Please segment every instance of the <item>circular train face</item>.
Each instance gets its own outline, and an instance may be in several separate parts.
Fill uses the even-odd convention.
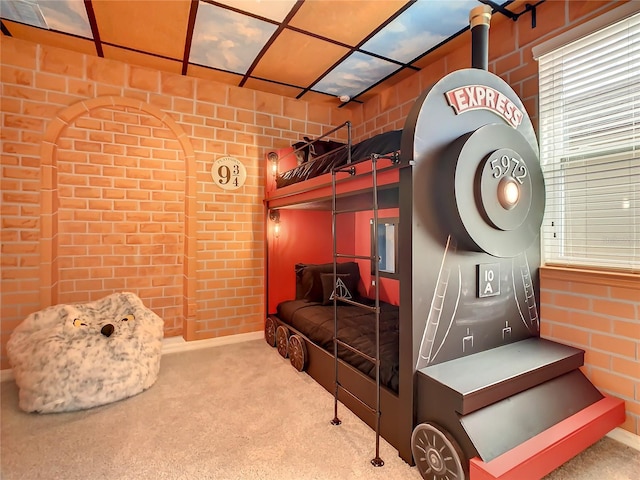
[[[518,131],[507,125],[489,123],[461,137],[454,145],[449,160],[456,162],[454,177],[454,193],[456,206],[464,232],[481,250],[498,257],[513,257],[524,251],[537,237],[542,220],[544,208],[544,184],[537,154]]]
[[[523,223],[530,209],[532,196],[531,181],[528,165],[519,153],[509,148],[501,148],[490,154],[483,163],[481,161],[475,185],[480,200],[479,207],[486,218],[495,228],[505,231],[517,228]]]

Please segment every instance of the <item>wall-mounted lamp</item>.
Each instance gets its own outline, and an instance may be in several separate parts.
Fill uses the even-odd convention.
[[[269,219],[274,222],[274,237],[277,238],[279,237],[280,229],[280,214],[279,210],[275,209],[271,209],[269,213]]]
[[[279,157],[277,153],[272,151],[268,153],[267,157],[272,166],[272,172],[273,176],[276,176],[278,172],[278,163]]]

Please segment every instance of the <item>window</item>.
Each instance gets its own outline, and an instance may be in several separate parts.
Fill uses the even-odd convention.
[[[598,267],[640,272],[640,13],[632,16],[540,56],[539,61],[540,149],[542,169],[545,177],[547,201],[542,233],[544,260],[549,264]]]
[[[380,218],[378,221],[378,227],[377,234],[379,262],[378,267],[380,276],[393,278],[397,278],[397,252],[398,224],[399,218]],[[371,249],[372,253],[374,249],[374,233],[373,229],[374,223],[373,219],[370,220],[371,228]],[[375,273],[374,267],[371,274]]]

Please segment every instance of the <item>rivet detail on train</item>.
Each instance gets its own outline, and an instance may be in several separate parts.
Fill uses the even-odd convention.
[[[482,85],[471,85],[459,87],[445,93],[449,105],[455,109],[456,116],[470,110],[483,109],[492,111],[501,117],[508,123],[516,129],[522,121],[524,114],[511,100],[502,93],[490,87]]]

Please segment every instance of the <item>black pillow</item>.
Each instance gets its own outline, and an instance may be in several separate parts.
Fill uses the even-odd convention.
[[[357,284],[354,285],[351,274],[337,274],[336,283],[336,289],[333,285],[333,273],[325,273],[320,275],[323,289],[323,298],[322,305],[328,305],[333,303],[334,292],[337,290],[338,296],[353,300],[356,292]]]
[[[322,303],[324,299],[321,275],[327,273],[333,273],[333,263],[328,263],[319,265],[309,264],[296,264],[296,299],[304,299],[310,302],[315,302]],[[351,274],[350,280],[352,288],[348,288],[354,296],[357,291],[357,286],[360,279],[359,268],[356,262],[337,263],[337,273],[342,274]]]

